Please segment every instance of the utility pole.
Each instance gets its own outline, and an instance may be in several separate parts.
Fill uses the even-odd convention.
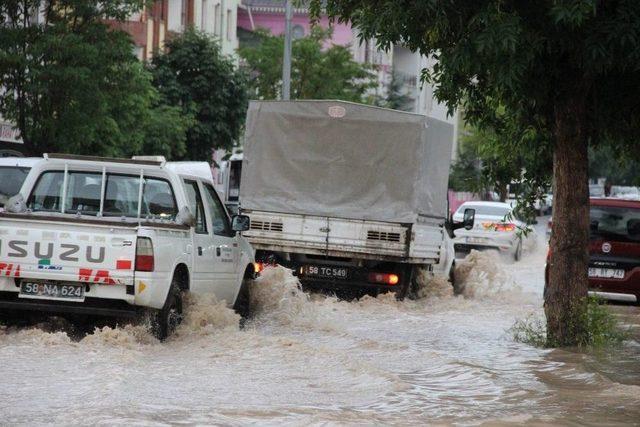
[[[291,71],[292,38],[292,16],[293,12],[292,7],[292,0],[285,0],[285,30],[284,53],[283,59],[282,82],[282,100],[290,100]]]

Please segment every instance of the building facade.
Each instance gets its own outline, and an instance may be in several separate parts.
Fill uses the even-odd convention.
[[[237,59],[238,42],[236,29],[237,21],[238,0],[156,0],[145,6],[139,13],[133,14],[126,22],[109,22],[113,27],[121,29],[129,33],[132,37],[135,47],[136,56],[141,60],[150,60],[156,51],[163,51],[166,39],[183,32],[191,26],[218,39],[223,53]]]

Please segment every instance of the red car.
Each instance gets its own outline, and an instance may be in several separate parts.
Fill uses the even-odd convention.
[[[589,286],[589,293],[610,300],[635,303],[640,301],[640,201],[605,198],[591,198],[590,203],[590,239]],[[545,275],[546,280],[548,276],[548,270]]]

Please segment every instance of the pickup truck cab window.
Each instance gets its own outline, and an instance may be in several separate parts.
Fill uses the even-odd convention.
[[[45,172],[39,176],[37,183],[28,200],[28,206],[34,211],[52,211],[50,212],[60,211],[61,207],[61,198],[64,174],[62,171],[53,171],[49,172]]]
[[[67,178],[67,190],[63,191],[64,179],[64,171],[46,171],[41,174],[28,200],[28,205],[33,211],[62,212],[62,198],[64,197],[64,213],[77,213],[96,216],[100,211],[103,174],[98,172],[85,172],[69,171]],[[102,206],[102,215],[107,216],[138,218],[138,202],[140,187],[140,176],[105,173],[105,181],[104,202]],[[174,219],[177,212],[175,197],[169,182],[163,179],[148,177],[143,177],[141,217],[147,217],[163,219]]]
[[[14,166],[0,166],[0,206],[1,208],[8,199],[18,193],[31,168],[30,167]]]
[[[107,174],[105,194],[105,200],[103,212],[105,216],[114,216],[137,217],[140,176],[127,175]],[[166,180],[144,177],[142,199],[141,216],[162,219],[174,219],[177,213],[177,209],[174,195],[170,185]]]
[[[28,203],[30,208],[35,211],[61,212],[63,193],[65,198],[65,213],[81,213],[87,215],[95,215],[99,212],[100,206],[100,194],[102,175],[98,173],[72,172],[68,172],[67,186],[66,195],[63,190],[64,180],[64,171],[49,171],[43,173],[40,177],[29,199]]]
[[[207,230],[203,204],[201,195],[196,181],[188,180],[184,180],[185,188],[189,203],[189,207],[196,219],[195,232],[201,234],[206,234]]]
[[[139,176],[117,175],[108,175],[106,180],[105,199],[103,211],[105,216],[136,216],[138,208],[139,186]]]
[[[209,210],[211,218],[213,233],[217,235],[230,236],[236,234],[232,232],[231,225],[223,205],[212,186],[208,184],[204,184],[205,192],[205,197]]]
[[[86,215],[97,215],[100,209],[100,196],[102,177],[101,173],[70,172],[68,177],[65,206],[65,211],[69,213],[80,213]]]

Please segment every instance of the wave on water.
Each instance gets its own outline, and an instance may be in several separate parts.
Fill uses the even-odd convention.
[[[455,278],[457,286],[462,290],[462,294],[465,298],[482,299],[490,298],[508,300],[513,297],[520,298],[522,293],[521,288],[507,271],[499,260],[499,254],[495,251],[480,251],[472,250],[470,254],[463,260],[457,261],[455,271]]]

